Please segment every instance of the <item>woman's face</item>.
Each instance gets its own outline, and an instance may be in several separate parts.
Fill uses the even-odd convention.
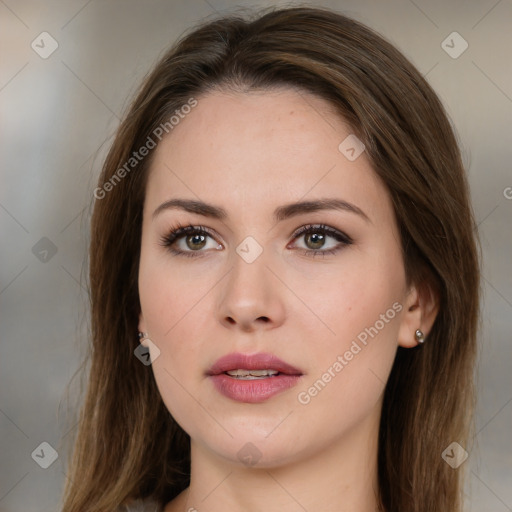
[[[232,94],[217,92],[197,98],[198,103],[157,146],[147,183],[144,211],[139,278],[141,313],[139,327],[160,351],[152,365],[157,386],[170,413],[204,453],[241,464],[274,466],[314,455],[327,448],[339,447],[377,428],[383,393],[411,301],[406,284],[399,236],[389,195],[370,166],[364,151],[358,156],[360,149],[346,124],[318,97],[288,89],[273,91]],[[212,366],[222,357],[233,354],[250,356],[263,353],[269,357],[229,360],[211,376]],[[209,205],[193,212],[163,204],[176,199]],[[323,201],[340,201],[340,208],[289,207],[294,203]],[[201,227],[208,233],[188,232],[173,239],[168,236],[178,225]],[[221,371],[254,369],[279,371],[276,376],[243,372],[237,377]],[[272,362],[271,355],[294,369]],[[297,231],[310,224],[311,230],[297,235]],[[211,215],[221,209],[225,217]]]

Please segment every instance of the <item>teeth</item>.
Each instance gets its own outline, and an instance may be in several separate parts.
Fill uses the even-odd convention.
[[[275,370],[268,369],[262,370],[252,370],[238,369],[236,370],[227,371],[226,373],[231,376],[237,378],[248,380],[267,377],[277,375],[279,372]]]

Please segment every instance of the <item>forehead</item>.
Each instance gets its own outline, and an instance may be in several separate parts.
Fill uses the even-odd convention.
[[[350,132],[349,128],[340,117],[335,114],[332,105],[323,99],[308,93],[286,88],[279,88],[275,90],[241,93],[216,91],[199,97],[197,106],[173,129],[166,142],[171,147],[192,142],[190,138],[194,138],[198,148],[207,151],[213,148],[217,157],[224,159],[243,159],[243,155],[257,153],[260,159],[267,157],[269,148],[273,150],[280,144],[285,144],[279,153],[285,156],[288,149],[304,155],[314,153],[316,149],[321,149],[326,144],[318,145],[319,141],[326,137],[334,144],[339,137],[340,132]],[[271,155],[274,159],[278,155],[274,151]],[[237,144],[242,151],[236,151]],[[161,149],[165,151],[165,142]]]
[[[272,209],[287,202],[320,197],[338,197],[358,204],[371,216],[377,217],[391,207],[387,191],[373,170],[364,152],[351,162],[338,147],[348,137],[353,135],[349,126],[327,101],[308,93],[283,88],[278,90],[243,93],[212,92],[197,98],[197,104],[159,144],[151,167],[146,194],[147,203],[155,208],[162,202],[173,197],[188,197],[224,205],[229,212],[231,204],[235,215],[241,210],[255,212],[267,208]]]

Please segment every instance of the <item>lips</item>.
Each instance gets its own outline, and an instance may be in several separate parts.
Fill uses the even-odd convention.
[[[237,402],[250,403],[254,404],[263,402],[297,385],[303,374],[300,370],[283,361],[272,354],[262,353],[252,355],[233,353],[220,358],[207,372],[208,377],[217,391],[225,397]]]
[[[269,353],[259,353],[251,355],[238,353],[233,353],[222,357],[213,364],[208,371],[207,375],[212,376],[221,374],[229,371],[242,370],[271,370],[276,371],[280,374],[299,376],[303,374],[300,370],[283,361],[274,355]]]

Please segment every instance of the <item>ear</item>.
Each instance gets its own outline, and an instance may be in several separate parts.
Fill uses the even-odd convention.
[[[139,315],[138,330],[139,332],[146,333],[146,327],[144,318],[142,312]],[[139,341],[143,346],[147,346],[146,340],[144,339],[143,339]]]
[[[439,299],[429,285],[425,283],[422,287],[414,285],[410,288],[406,299],[405,308],[405,312],[402,317],[398,335],[398,344],[405,348],[411,348],[418,345],[415,335],[416,330],[420,329],[427,339],[433,325],[439,309]]]

